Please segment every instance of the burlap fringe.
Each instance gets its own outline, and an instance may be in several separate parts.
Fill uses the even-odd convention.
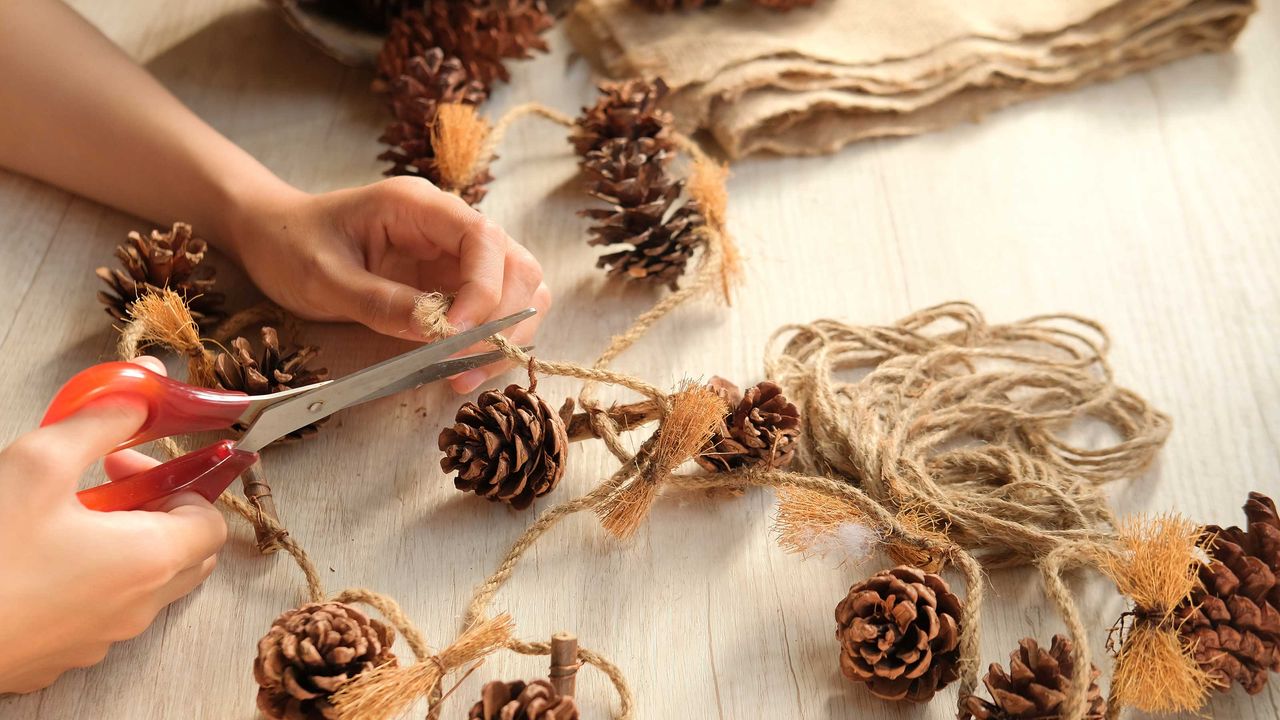
[[[467,188],[484,170],[492,159],[489,139],[492,129],[486,119],[479,114],[475,106],[456,103],[446,103],[439,106],[434,125],[431,130],[432,147],[435,151],[434,163],[443,183],[443,189],[457,193]]]
[[[180,295],[166,287],[157,292],[144,294],[129,306],[131,322],[121,331],[117,352],[122,358],[131,359],[137,356],[139,349],[154,345],[168,348],[188,358],[189,383],[210,388],[214,383],[213,357],[204,347],[198,329],[185,302]]]

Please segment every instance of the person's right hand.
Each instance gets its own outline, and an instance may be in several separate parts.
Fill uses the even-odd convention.
[[[184,492],[143,511],[99,512],[86,509],[76,498],[77,482],[86,468],[138,429],[146,419],[145,400],[117,394],[97,401],[65,420],[21,436],[0,453],[0,693],[25,693],[45,688],[69,669],[92,665],[103,659],[112,643],[140,635],[165,606],[195,589],[214,569],[216,553],[226,539],[226,526],[221,514],[199,495]],[[109,478],[118,479],[153,466],[158,462],[131,450],[108,455],[103,463]],[[161,374],[164,366],[152,357],[136,361]]]

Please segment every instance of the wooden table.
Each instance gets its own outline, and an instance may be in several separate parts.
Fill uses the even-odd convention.
[[[1113,331],[1117,377],[1175,417],[1175,430],[1152,472],[1113,488],[1119,511],[1179,509],[1204,522],[1237,523],[1247,489],[1280,490],[1280,93],[1280,12],[1265,6],[1231,55],[1207,57],[1004,111],[979,124],[921,138],[863,144],[827,158],[743,160],[731,182],[731,223],[749,258],[748,289],[736,308],[688,307],[663,322],[617,365],[660,385],[715,373],[749,383],[761,378],[763,343],[777,325],[829,316],[876,324],[947,299],[971,299],[996,322],[1059,309],[1097,318]],[[641,718],[948,718],[954,691],[918,712],[886,706],[839,676],[831,610],[852,582],[886,563],[879,557],[855,569],[784,554],[769,534],[773,492],[755,491],[731,500],[686,495],[661,501],[633,543],[607,539],[590,516],[570,518],[534,549],[494,604],[516,616],[520,637],[543,638],[567,628],[620,665],[637,689]],[[271,452],[266,461],[286,522],[317,561],[329,589],[366,585],[399,598],[433,643],[452,641],[470,593],[534,517],[460,495],[438,468],[435,438],[460,401],[433,387],[349,411],[312,442]],[[177,3],[158,0],[79,1],[75,4],[211,123],[299,187],[317,191],[376,181],[382,110],[367,90],[369,76],[328,62],[253,0]],[[118,645],[99,667],[70,673],[47,692],[0,701],[4,718],[252,718],[254,644],[278,613],[303,599],[300,575],[287,556],[258,557],[249,530],[237,521],[216,575],[192,596],[173,605],[142,638]],[[0,440],[34,427],[56,387],[79,368],[111,358],[116,334],[95,299],[94,267],[110,262],[113,245],[145,223],[22,177],[0,174],[0,397]],[[653,297],[605,285],[585,244],[574,162],[557,127],[527,122],[509,136],[484,210],[540,255],[558,302],[538,341],[543,356],[586,362]],[[999,572],[985,608],[984,662],[1001,661],[1024,634],[1044,639],[1063,627],[1030,572]],[[571,113],[592,98],[590,72],[555,31],[551,56],[514,66],[514,79],[486,108],[495,114],[520,101],[539,100]],[[306,332],[339,376],[403,349],[356,326],[316,326]],[[449,702],[447,717],[461,717],[485,680],[543,674],[545,661],[501,653],[468,679]],[[1077,583],[1099,654],[1106,628],[1124,607],[1105,581],[1090,573]],[[575,446],[560,500],[584,491],[615,467],[602,448]],[[1280,714],[1280,679],[1259,696],[1217,696],[1208,710],[1222,718],[1273,718]],[[579,690],[587,718],[605,718],[617,702],[599,673],[583,671]],[[220,257],[214,260],[239,307],[254,299],[241,273]],[[555,400],[577,390],[569,382],[548,378],[540,388]]]

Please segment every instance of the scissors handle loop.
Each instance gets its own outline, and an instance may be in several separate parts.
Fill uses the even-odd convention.
[[[62,387],[52,401],[42,421],[42,426],[57,422],[73,414],[90,402],[112,394],[132,394],[144,398],[148,404],[147,420],[132,437],[114,448],[119,450],[164,437],[192,432],[225,429],[235,423],[250,406],[251,398],[245,394],[211,390],[187,385],[155,373],[137,364],[125,362],[110,362],[91,367],[77,374]]]
[[[258,460],[259,454],[236,449],[232,440],[223,440],[137,474],[78,492],[77,497],[84,506],[92,510],[111,511],[144,509],[148,504],[179,492],[193,491],[212,503],[232,484],[239,475]]]

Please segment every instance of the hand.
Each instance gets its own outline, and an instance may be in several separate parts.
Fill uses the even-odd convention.
[[[85,509],[75,497],[78,479],[90,464],[139,428],[146,419],[145,400],[120,394],[96,401],[66,420],[23,435],[0,453],[0,619],[0,692],[31,692],[50,685],[66,670],[93,665],[103,659],[112,643],[141,635],[163,607],[194,590],[214,569],[217,551],[226,539],[226,525],[219,512],[199,495],[184,492],[144,511],[100,512]],[[119,479],[153,466],[158,462],[130,450],[108,455],[103,462],[109,478]],[[164,366],[153,358],[141,358],[136,362],[163,374]]]
[[[397,177],[359,188],[309,195],[289,188],[256,193],[246,200],[225,235],[230,249],[259,287],[277,303],[301,317],[319,320],[354,320],[386,335],[413,340],[427,340],[411,322],[415,298],[424,292],[435,291],[456,295],[447,319],[461,331],[531,306],[540,313],[509,331],[510,340],[518,344],[528,344],[552,299],[542,279],[542,269],[530,252],[460,199],[418,178]],[[463,373],[452,381],[455,391],[467,393],[506,368],[503,363]]]

